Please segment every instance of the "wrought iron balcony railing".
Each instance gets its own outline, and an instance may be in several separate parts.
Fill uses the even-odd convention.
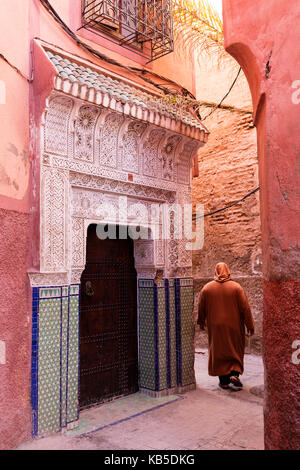
[[[172,0],[83,0],[82,20],[84,28],[91,29],[101,35],[104,32],[111,32],[110,37],[114,40],[125,46],[134,47],[141,54],[149,58],[149,60],[154,60],[173,51],[173,32],[172,9]]]

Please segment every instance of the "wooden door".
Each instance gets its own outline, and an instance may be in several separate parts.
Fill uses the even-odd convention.
[[[133,239],[121,240],[100,240],[96,233],[96,225],[91,225],[88,230],[86,267],[81,279],[80,336],[80,408],[85,408],[108,400],[117,397],[133,393],[138,390],[137,318],[137,277],[134,265]]]

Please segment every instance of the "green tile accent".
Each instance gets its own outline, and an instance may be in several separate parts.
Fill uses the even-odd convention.
[[[39,307],[39,352],[38,363],[39,367],[38,378],[38,434],[43,435],[52,432],[57,432],[60,428],[60,337],[61,315],[61,303],[60,299],[41,299]]]
[[[169,294],[170,316],[170,345],[171,367],[171,387],[176,387],[177,383],[177,375],[176,352],[176,324],[175,301],[175,286],[173,278],[172,280],[169,280]]]
[[[140,374],[140,387],[146,388],[155,391],[155,340],[154,317],[154,299],[153,280],[151,285],[145,280],[146,284],[140,282],[139,285],[139,352]]]
[[[61,288],[59,287],[50,287],[48,288],[40,288],[39,291],[39,297],[42,298],[54,298],[61,297]]]
[[[78,372],[79,350],[78,344],[79,340],[79,285],[49,288],[45,287],[39,288],[38,332],[38,382],[37,386],[38,404],[38,425],[37,434],[41,436],[56,432],[78,418]]]
[[[163,390],[167,388],[167,365],[166,342],[166,311],[165,292],[165,288],[164,281],[158,284],[158,352],[159,374],[159,390]]]
[[[168,385],[167,380],[167,364],[166,341],[166,312],[165,283],[164,279],[155,285],[152,280],[139,280],[139,313],[140,317],[139,321],[140,327],[139,331],[140,349],[140,386],[155,391],[161,391],[167,389]],[[156,345],[155,336],[155,291],[157,291],[157,345],[158,359],[156,364],[155,349]]]
[[[67,409],[66,402],[67,404],[67,361],[68,357],[67,356],[68,352],[67,348],[68,336],[68,317],[69,301],[68,297],[62,297],[62,339],[61,362],[61,426],[65,427],[67,423],[66,415]]]
[[[194,296],[192,279],[181,279],[180,283],[181,285],[180,295],[181,301],[181,319],[182,357],[182,385],[188,385],[195,382],[194,371],[194,329],[193,314]]]
[[[69,294],[69,288],[68,286],[64,286],[63,288],[62,286],[62,295],[63,297],[67,297]]]
[[[79,295],[79,286],[77,285],[71,285],[70,288],[70,295]]]
[[[154,286],[154,281],[152,280],[146,280],[142,279],[144,280],[139,280],[139,287],[148,287],[150,288]]]
[[[70,296],[69,303],[69,329],[68,352],[68,374],[67,378],[68,382],[67,397],[67,423],[74,421],[78,418],[78,371],[79,349],[79,297],[77,296]],[[72,291],[72,285],[71,287],[71,293]]]

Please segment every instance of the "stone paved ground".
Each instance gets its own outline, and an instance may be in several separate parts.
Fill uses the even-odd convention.
[[[196,390],[186,393],[183,399],[119,424],[104,429],[84,437],[71,437],[61,434],[23,444],[18,448],[23,450],[42,449],[87,450],[91,449],[106,450],[197,450],[204,449],[219,450],[263,449],[263,399],[262,395],[263,373],[263,365],[260,357],[251,355],[245,355],[245,372],[242,378],[245,388],[241,391],[226,391],[218,388],[218,379],[207,375],[207,350],[196,350],[195,365],[197,384]]]

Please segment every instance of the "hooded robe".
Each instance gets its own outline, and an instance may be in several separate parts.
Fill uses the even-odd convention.
[[[254,322],[246,295],[242,287],[237,283],[231,280],[231,275],[228,266],[224,263],[219,263],[216,268],[214,281],[208,283],[202,289],[199,302],[198,323],[202,329],[206,325],[208,330],[209,350],[209,354],[208,371],[210,376],[220,376],[229,374],[233,370],[242,374],[244,369],[243,365],[245,344],[245,325],[248,330],[254,330]]]

